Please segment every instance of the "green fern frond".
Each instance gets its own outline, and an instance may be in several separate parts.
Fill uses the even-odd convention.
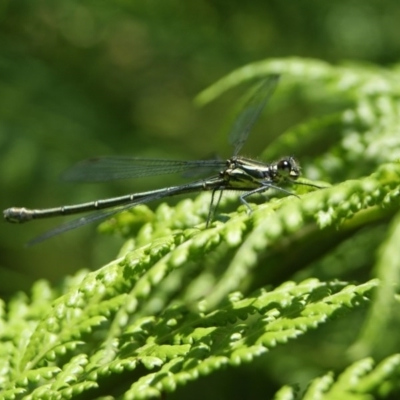
[[[325,153],[313,159],[313,164],[305,167],[306,175],[315,179],[332,180],[342,180],[346,178],[361,176],[384,162],[392,162],[400,159],[400,133],[399,129],[400,111],[399,103],[400,87],[397,70],[374,68],[370,65],[350,65],[334,66],[318,60],[293,58],[262,61],[248,65],[233,72],[197,96],[197,103],[203,105],[213,100],[229,89],[241,83],[272,74],[281,74],[282,78],[275,99],[281,103],[290,104],[290,98],[294,92],[300,93],[303,99],[319,109],[323,109],[324,113],[288,130],[268,146],[262,155],[263,160],[271,160],[280,157],[284,154],[296,154],[299,158],[302,153],[309,153],[310,147],[318,147],[325,150]]]
[[[283,76],[273,102],[275,108],[290,107],[293,93],[313,112],[273,141],[261,155],[267,161],[289,154],[296,155],[303,167],[303,183],[318,183],[320,190],[296,184],[289,188],[297,196],[283,196],[273,192],[250,198],[252,212],[238,202],[237,194],[224,194],[212,224],[205,229],[211,195],[206,193],[180,202],[174,207],[162,203],[154,212],[144,205],[118,215],[100,227],[103,231],[124,236],[127,240],[116,259],[95,272],[84,271],[63,281],[56,289],[40,281],[32,288],[32,296],[17,295],[1,308],[0,383],[2,398],[91,398],[110,396],[128,399],[159,397],[164,393],[226,367],[232,367],[264,357],[276,357],[262,370],[274,377],[282,388],[275,398],[298,398],[299,390],[289,385],[300,369],[311,383],[302,398],[361,398],[378,393],[384,398],[396,391],[398,332],[400,322],[397,316],[399,280],[400,131],[400,71],[361,65],[334,66],[317,60],[279,59],[259,62],[236,71],[202,93],[198,99],[203,105],[242,82],[278,73]],[[383,360],[375,369],[371,359]],[[335,380],[332,370],[344,372]],[[324,346],[333,337],[332,346]],[[375,273],[380,280],[371,279]]]
[[[373,398],[370,396],[376,396],[376,398],[384,398],[392,393],[396,393],[399,387],[398,382],[400,375],[400,354],[395,354],[383,360],[376,367],[373,360],[369,358],[358,361],[350,366],[335,379],[333,374],[329,373],[312,381],[307,389],[300,397],[298,393],[298,388],[286,386],[282,388],[275,395],[274,400],[289,399],[298,399],[309,400],[313,399],[330,400],[337,399],[360,400],[367,400]]]
[[[341,312],[350,310],[367,302],[376,280],[357,286],[349,286],[341,282],[326,283],[315,280],[308,280],[298,284],[288,282],[272,291],[261,289],[246,297],[237,292],[230,295],[226,304],[219,309],[211,312],[202,312],[202,303],[190,309],[183,304],[175,304],[167,307],[157,317],[141,316],[132,312],[129,316],[127,308],[125,321],[119,320],[121,330],[113,338],[109,338],[109,329],[123,303],[109,300],[110,271],[101,271],[90,273],[80,284],[70,290],[61,301],[56,300],[46,316],[39,316],[22,330],[15,332],[14,319],[7,315],[8,322],[4,333],[14,336],[13,358],[21,361],[3,370],[4,398],[12,398],[20,393],[31,394],[26,398],[53,398],[57,395],[67,399],[87,391],[89,397],[93,388],[101,388],[104,380],[127,371],[137,370],[142,365],[141,377],[122,391],[116,388],[114,393],[128,398],[148,398],[165,391],[173,391],[177,386],[226,366],[248,362],[272,348],[292,340],[332,318]],[[135,294],[135,286],[129,295],[113,297],[132,304]],[[113,292],[118,286],[123,293],[127,289],[113,281]],[[120,266],[122,272],[118,278],[123,280],[124,270],[131,266]],[[27,337],[25,345],[21,347],[21,337]],[[94,307],[93,297],[98,306]],[[95,288],[94,282],[100,282]]]

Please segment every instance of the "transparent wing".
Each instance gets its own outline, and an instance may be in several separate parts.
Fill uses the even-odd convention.
[[[234,148],[233,156],[236,156],[246,141],[251,130],[270,98],[277,85],[279,79],[279,75],[271,75],[260,83],[254,90],[252,94],[244,105],[242,110],[237,117],[234,123],[231,131],[229,135],[229,142]]]
[[[100,222],[105,220],[116,214],[132,207],[133,207],[139,203],[133,203],[131,204],[122,206],[100,212],[95,212],[67,222],[60,225],[55,228],[48,231],[36,237],[28,242],[25,246],[29,247],[44,241],[55,236],[77,228],[88,224],[94,222]]]
[[[157,193],[151,194],[144,196],[139,199],[128,204],[123,205],[100,211],[96,211],[71,220],[56,227],[31,240],[27,244],[27,246],[35,245],[52,237],[66,232],[86,225],[91,223],[104,221],[116,214],[134,207],[140,204],[145,204],[149,202],[157,200],[167,196],[167,192],[159,192]],[[182,185],[182,188],[190,186],[188,185]],[[179,187],[176,187],[176,188],[179,193]]]
[[[100,222],[105,220],[116,214],[134,207],[140,204],[145,204],[149,202],[172,196],[209,190],[217,189],[225,184],[225,180],[218,176],[205,180],[201,180],[188,184],[177,186],[161,191],[145,194],[136,200],[130,203],[122,205],[105,210],[93,212],[67,222],[56,227],[33,239],[27,243],[27,246],[31,246],[55,236],[88,224],[95,222]]]
[[[119,156],[113,157],[98,157],[82,161],[68,169],[62,176],[62,179],[70,181],[89,182],[98,182],[160,175],[186,172],[191,171],[195,172],[210,171],[215,171],[225,167],[225,162],[216,159],[204,160],[176,160],[154,159],[139,158]]]
[[[204,158],[202,164],[198,166],[198,168],[189,169],[185,171],[181,174],[182,177],[187,178],[194,179],[206,176],[216,172],[220,172],[221,170],[226,168],[227,162],[226,160],[222,160],[216,153],[211,153],[208,157]]]

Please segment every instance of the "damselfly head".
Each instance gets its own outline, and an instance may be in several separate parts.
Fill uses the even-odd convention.
[[[287,179],[296,180],[300,175],[300,167],[296,161],[293,157],[286,157],[276,162],[275,167],[276,177],[283,180]]]

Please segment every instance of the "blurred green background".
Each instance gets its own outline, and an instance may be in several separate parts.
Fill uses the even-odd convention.
[[[168,178],[90,185],[80,185],[61,182],[58,177],[65,169],[79,160],[99,155],[124,155],[193,159],[202,158],[214,152],[224,157],[230,154],[224,120],[242,91],[234,91],[203,109],[196,109],[193,104],[194,95],[233,70],[248,63],[271,57],[312,57],[335,63],[345,60],[371,62],[386,65],[398,62],[400,8],[395,0],[382,2],[377,0],[323,2],[304,0],[294,2],[221,0],[161,1],[100,1],[0,0],[0,165],[1,209],[16,206],[35,208],[55,206],[154,188],[176,181]],[[0,290],[5,297],[18,290],[27,290],[35,279],[46,278],[56,283],[62,277],[81,268],[97,268],[113,258],[123,239],[95,235],[95,227],[87,227],[59,236],[32,248],[24,249],[24,242],[62,222],[58,219],[17,226],[2,222],[0,233]],[[302,119],[302,112],[294,101],[292,107],[277,115],[266,112],[245,146],[244,154],[255,157],[279,132]]]

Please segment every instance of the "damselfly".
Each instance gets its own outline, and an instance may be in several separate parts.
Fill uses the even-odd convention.
[[[211,221],[213,213],[221,198],[223,191],[230,190],[242,192],[239,199],[247,208],[251,210],[246,198],[252,194],[264,192],[272,188],[289,194],[293,194],[280,186],[284,182],[295,183],[300,174],[300,168],[293,157],[286,157],[268,164],[239,156],[239,152],[246,140],[252,127],[258,118],[273,92],[279,79],[279,75],[272,75],[260,83],[236,119],[229,136],[229,140],[234,149],[232,157],[225,161],[215,159],[191,161],[133,158],[129,157],[102,157],[86,160],[74,166],[64,174],[66,179],[76,181],[103,181],[191,171],[195,172],[208,170],[218,172],[213,176],[186,184],[79,204],[45,209],[31,209],[15,207],[4,210],[3,214],[6,221],[16,223],[21,223],[39,219],[96,211],[80,218],[66,223],[32,240],[29,244],[34,244],[56,235],[92,222],[104,220],[115,214],[140,204],[167,197],[203,191],[211,191],[210,209],[207,220],[207,226]]]

